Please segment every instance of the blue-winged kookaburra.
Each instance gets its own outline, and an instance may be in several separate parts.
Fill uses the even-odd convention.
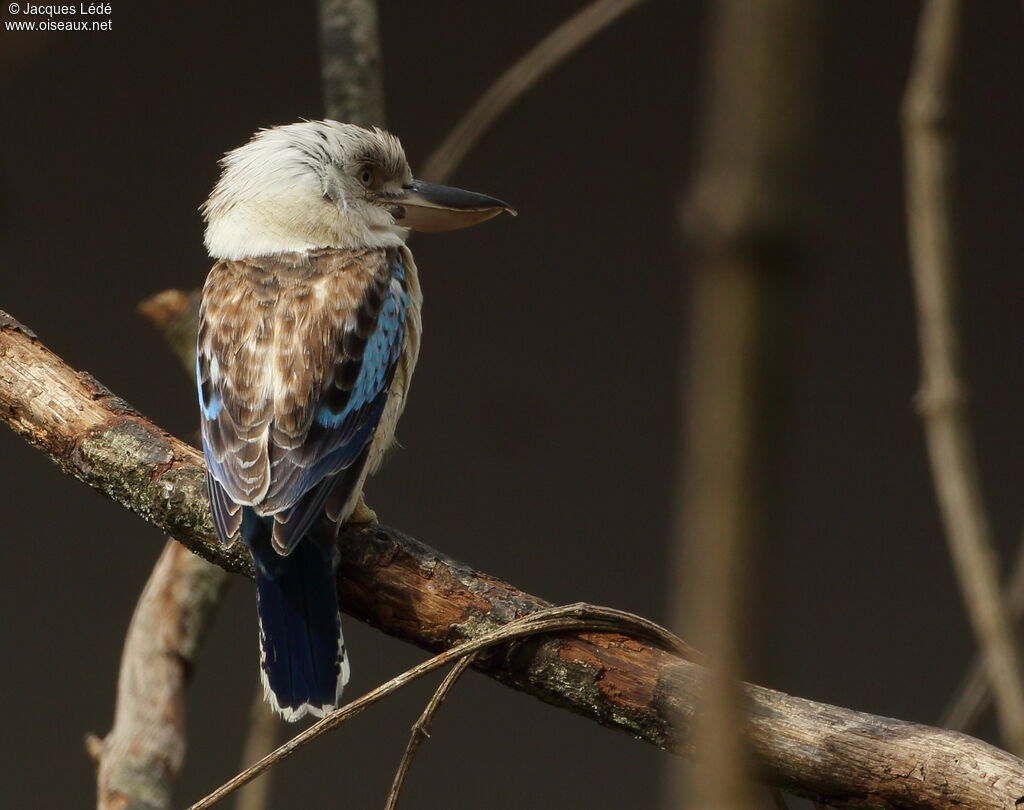
[[[477,224],[511,208],[492,197],[414,180],[398,139],[385,132],[332,121],[310,121],[263,130],[223,158],[221,178],[202,209],[207,223],[204,243],[215,262],[203,290],[197,357],[203,445],[215,524],[224,544],[242,541],[252,554],[256,580],[262,676],[268,701],[288,721],[334,709],[350,672],[341,631],[335,581],[337,532],[359,505],[364,479],[379,467],[404,406],[419,347],[421,293],[415,265],[405,242],[409,230],[440,231]]]

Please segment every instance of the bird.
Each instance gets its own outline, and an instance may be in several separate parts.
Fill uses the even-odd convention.
[[[494,197],[414,179],[400,141],[387,131],[330,120],[307,120],[257,131],[245,144],[225,154],[214,190],[202,206],[206,250],[214,261],[202,291],[196,360],[201,435],[213,518],[219,538],[227,547],[241,541],[251,554],[256,588],[262,682],[267,702],[287,721],[323,716],[337,706],[351,670],[342,633],[336,586],[338,532],[347,521],[376,518],[360,499],[366,477],[376,472],[394,440],[395,426],[404,408],[420,345],[422,293],[415,263],[406,242],[410,231],[445,231],[473,225],[514,209]]]

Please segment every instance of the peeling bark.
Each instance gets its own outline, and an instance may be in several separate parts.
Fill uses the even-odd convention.
[[[0,418],[29,443],[46,453],[60,468],[145,518],[204,558],[229,571],[251,573],[251,562],[242,548],[225,549],[217,542],[206,493],[205,468],[202,453],[152,424],[87,373],[72,370],[39,342],[32,332],[0,310]]]

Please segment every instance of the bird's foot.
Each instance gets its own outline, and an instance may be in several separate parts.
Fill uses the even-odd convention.
[[[357,524],[379,523],[379,521],[375,511],[366,504],[362,496],[360,496],[352,513],[347,522]]]

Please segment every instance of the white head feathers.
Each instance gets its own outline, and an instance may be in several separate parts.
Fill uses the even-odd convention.
[[[413,179],[399,139],[379,129],[369,130],[348,124],[327,120],[309,121],[261,130],[246,144],[227,153],[221,162],[222,174],[214,190],[201,209],[207,223],[205,243],[211,257],[234,259],[328,247],[354,248],[395,246],[404,242],[408,229],[396,225],[391,211],[379,202],[379,196],[398,192]]]

